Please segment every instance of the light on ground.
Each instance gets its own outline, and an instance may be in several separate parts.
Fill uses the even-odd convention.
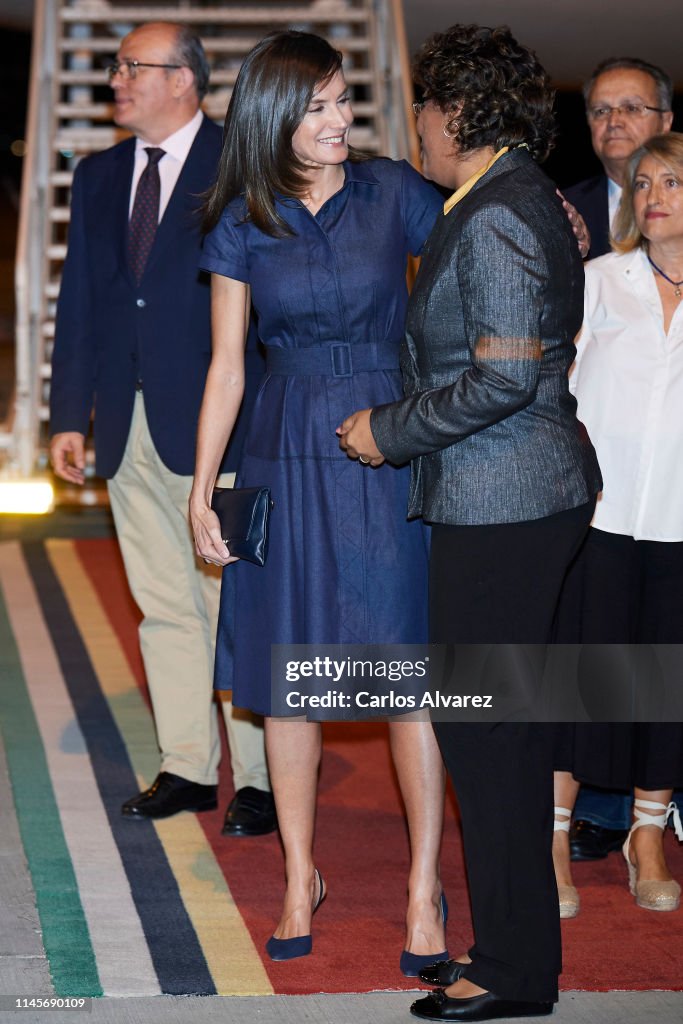
[[[19,514],[44,514],[52,510],[54,497],[52,485],[46,481],[22,481],[0,482],[0,513]]]

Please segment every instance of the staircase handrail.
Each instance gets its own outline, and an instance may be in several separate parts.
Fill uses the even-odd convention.
[[[412,108],[414,97],[412,85],[411,63],[405,27],[403,8],[401,0],[376,0],[379,42],[382,53],[387,101],[386,113],[390,148],[389,156],[407,159],[416,169],[420,170],[419,145]]]
[[[14,443],[10,453],[10,466],[24,476],[29,476],[34,470],[39,425],[38,410],[40,383],[38,368],[41,361],[41,329],[43,302],[43,226],[46,221],[46,192],[50,167],[50,125],[55,64],[57,20],[57,0],[36,0],[35,5],[26,137],[26,150],[23,162],[15,273],[16,307],[15,341],[16,349],[16,382],[13,433]]]

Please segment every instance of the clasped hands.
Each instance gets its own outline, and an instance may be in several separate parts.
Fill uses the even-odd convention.
[[[222,537],[218,518],[202,497],[193,492],[190,498],[189,517],[194,537],[196,552],[207,563],[223,566],[239,560],[237,556],[232,556]],[[370,408],[356,412],[346,418],[336,431],[341,449],[350,457],[372,467],[380,466],[385,460],[375,443],[370,427]]]
[[[373,467],[380,466],[385,460],[375,442],[370,426],[371,409],[366,409],[356,412],[346,418],[336,432],[339,438],[340,447],[351,458]],[[557,194],[561,199],[576,238],[582,257],[586,257],[589,251],[591,238],[585,221],[572,204],[567,201],[558,188]]]
[[[364,409],[356,412],[346,418],[336,431],[339,441],[340,448],[352,459],[356,459],[363,464],[373,467],[378,467],[385,461],[384,457],[377,447],[370,426],[370,419],[371,409]]]
[[[190,521],[194,537],[197,554],[207,563],[223,566],[239,560],[236,556],[232,556],[221,535],[220,525],[217,516],[202,497],[194,492],[190,497]],[[370,428],[370,408],[353,413],[336,430],[341,449],[350,457],[372,467],[378,467],[386,460],[377,447]]]

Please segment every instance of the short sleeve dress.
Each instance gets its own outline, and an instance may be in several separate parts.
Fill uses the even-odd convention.
[[[344,163],[345,184],[314,216],[296,199],[278,197],[276,206],[295,234],[280,239],[264,234],[247,219],[244,200],[234,199],[205,241],[201,268],[249,284],[260,337],[267,351],[267,370],[255,402],[237,475],[236,486],[270,486],[274,500],[268,558],[264,568],[240,561],[224,569],[216,651],[215,687],[233,690],[233,704],[267,716],[271,709],[270,644],[422,643],[427,641],[427,580],[428,538],[422,522],[406,520],[409,470],[388,465],[373,470],[349,459],[339,448],[335,429],[350,412],[395,400],[402,395],[399,359],[407,303],[406,262],[408,253],[419,254],[444,200],[405,161],[375,160]]]

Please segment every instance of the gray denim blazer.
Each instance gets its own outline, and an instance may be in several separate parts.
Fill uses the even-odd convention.
[[[568,388],[567,373],[575,355],[574,341],[583,316],[583,268],[575,238],[554,186],[523,148],[505,153],[447,216],[439,215],[426,245],[410,301],[401,358],[405,399],[373,409],[370,425],[378,447],[391,463],[413,462],[408,516],[422,516],[427,522],[472,525],[518,522],[544,517],[586,503],[602,486],[595,452],[583,425],[576,419],[576,403]]]

